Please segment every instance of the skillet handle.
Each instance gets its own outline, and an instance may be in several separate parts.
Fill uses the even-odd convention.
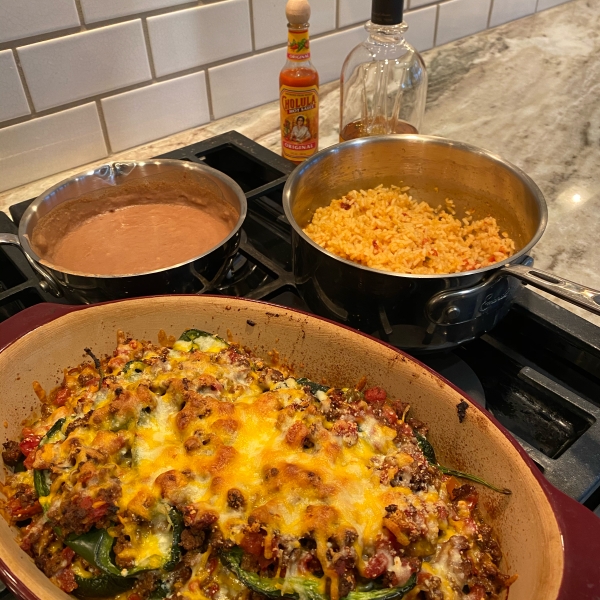
[[[526,283],[587,310],[597,315],[600,315],[600,291],[590,288],[562,278],[550,273],[531,267],[519,264],[503,266],[501,273],[504,275],[511,275]]]
[[[591,511],[557,489],[546,481],[542,480],[543,485],[552,505],[559,524],[563,539],[564,551],[564,570],[558,600],[600,600],[600,570],[599,566],[600,548],[600,518]]]
[[[62,297],[62,293],[54,279],[50,274],[33,260],[30,257],[20,244],[19,238],[17,235],[9,233],[0,233],[0,244],[11,245],[16,246],[23,254],[38,276],[41,278],[40,285],[43,289],[49,292],[54,296],[58,298]]]

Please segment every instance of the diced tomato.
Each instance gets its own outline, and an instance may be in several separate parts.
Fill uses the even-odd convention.
[[[66,402],[71,395],[71,392],[69,388],[61,388],[57,393],[54,400],[54,404],[59,407],[64,406]]]
[[[383,553],[379,552],[369,559],[365,567],[364,575],[368,578],[373,579],[383,574],[387,569],[389,561],[387,556]]]
[[[38,501],[24,508],[18,498],[12,498],[7,504],[7,510],[11,516],[15,521],[19,521],[27,519],[42,512],[42,508]]]
[[[206,569],[209,575],[212,575],[216,569],[218,565],[219,561],[217,557],[215,556],[214,556],[209,559],[207,564]]]
[[[38,448],[42,436],[37,435],[29,434],[19,443],[20,450],[25,456],[29,456],[29,454]]]
[[[128,596],[128,600],[143,600],[141,596],[140,595],[136,593],[133,593]]]
[[[368,402],[382,402],[386,399],[387,395],[386,391],[379,387],[374,387],[366,390],[364,394],[365,400]]]
[[[83,496],[78,502],[79,506],[84,509],[86,509],[86,510],[91,508],[93,503],[92,498],[88,496]]]
[[[205,595],[210,598],[215,598],[218,593],[220,589],[219,584],[215,582],[209,584],[204,590]]]
[[[71,548],[67,547],[66,547],[62,550],[61,555],[61,556],[66,562],[68,566],[73,560],[76,555],[76,554]]]
[[[301,573],[310,573],[314,574],[322,572],[322,568],[321,564],[317,558],[310,553],[306,553],[302,558],[300,562],[299,567]]]
[[[71,567],[64,569],[58,574],[56,578],[60,588],[64,591],[68,593],[74,591],[77,587],[75,580],[74,574]]]
[[[396,424],[398,420],[398,416],[391,406],[387,405],[383,405],[381,409],[383,418],[392,426]]]
[[[31,452],[26,458],[23,463],[26,470],[30,470],[33,468],[33,464],[35,459],[35,452]]]
[[[259,556],[263,555],[263,541],[264,539],[262,534],[257,532],[250,532],[246,533],[240,545],[243,550],[247,553],[255,556]]]
[[[450,496],[453,501],[464,501],[471,511],[477,504],[478,502],[478,493],[474,486],[468,484],[464,484],[454,488]]]

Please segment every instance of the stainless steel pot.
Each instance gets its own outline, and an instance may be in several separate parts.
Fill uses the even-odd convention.
[[[485,333],[506,315],[521,280],[600,315],[600,292],[534,269],[528,253],[543,234],[547,221],[547,207],[541,191],[524,172],[492,153],[470,145],[430,136],[403,135],[362,138],[343,143],[319,152],[296,168],[285,184],[283,199],[285,213],[292,226],[293,267],[297,285],[310,308],[317,313],[365,331],[378,331],[382,338],[412,352],[426,352],[449,349]],[[407,275],[369,268],[338,257],[313,242],[302,230],[310,221],[315,210],[353,190],[400,183],[409,186],[414,197],[436,207],[449,197],[455,201],[458,214],[474,207],[476,216],[493,215],[515,241],[518,250],[510,259],[482,269],[448,275]]]
[[[27,209],[20,222],[18,235],[0,233],[0,244],[11,244],[20,248],[40,278],[43,287],[58,297],[64,296],[72,302],[89,303],[130,297],[172,293],[199,293],[211,290],[224,275],[239,245],[241,228],[247,212],[246,198],[238,184],[225,174],[207,166],[185,161],[159,159],[143,162],[118,162],[105,164],[96,169],[72,177],[61,182],[37,198]],[[158,270],[128,275],[103,275],[71,273],[56,266],[43,263],[32,247],[30,242],[33,230],[42,217],[61,204],[85,195],[97,194],[99,203],[107,189],[130,184],[141,180],[177,182],[178,177],[191,178],[214,202],[227,202],[239,216],[233,229],[223,241],[205,253],[190,260]]]

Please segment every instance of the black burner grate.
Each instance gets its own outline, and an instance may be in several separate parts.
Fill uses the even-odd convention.
[[[446,355],[421,358],[480,402],[513,433],[552,483],[573,497],[593,508],[600,504],[600,329],[523,287],[509,314],[494,331]],[[243,188],[248,201],[248,216],[244,225],[240,250],[217,293],[265,300],[285,306],[308,310],[295,287],[291,267],[290,229],[281,205],[283,186],[294,165],[235,131],[157,157],[201,162],[227,173]],[[35,303],[57,300],[42,289],[27,262],[16,248],[4,248],[0,252],[0,321]],[[14,232],[30,200],[9,208],[14,223],[0,212],[0,232]]]

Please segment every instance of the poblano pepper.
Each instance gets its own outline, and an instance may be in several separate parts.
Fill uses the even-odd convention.
[[[116,577],[104,574],[93,577],[83,577],[75,574],[75,581],[78,587],[73,593],[78,597],[91,598],[104,598],[113,597],[132,588],[136,581],[130,578]]]
[[[313,394],[317,394],[317,391],[327,392],[330,388],[330,387],[316,383],[306,378],[300,378],[295,381],[302,386],[308,386]]]
[[[501,494],[509,495],[512,493],[510,489],[506,488],[501,489],[476,476],[442,466],[437,461],[434,449],[430,442],[422,435],[413,429],[414,434],[417,440],[418,445],[428,462],[439,469],[444,474],[470,480],[485,486]]]
[[[84,597],[109,597],[131,588],[135,583],[137,575],[149,569],[142,567],[135,567],[124,572],[115,565],[112,558],[112,551],[115,540],[106,530],[96,529],[81,535],[64,538],[64,543],[91,565],[103,572],[101,576],[88,578],[75,575],[78,587],[74,594]],[[169,520],[172,526],[173,537],[169,554],[161,568],[166,571],[172,570],[177,565],[181,558],[180,541],[184,523],[182,515],[174,508],[169,509]]]
[[[178,340],[174,345],[174,349],[181,351],[189,351],[200,350],[206,352],[210,351],[215,352],[229,347],[228,343],[218,336],[201,330],[194,329],[190,329],[183,332]]]
[[[122,374],[125,375],[139,374],[142,373],[150,368],[150,365],[142,361],[138,360],[134,360],[127,362],[124,366],[122,370]]]
[[[39,470],[35,469],[33,474],[34,482],[34,487],[39,498],[47,497],[50,493],[50,475],[48,470]],[[39,443],[38,448],[50,442],[56,433],[60,432],[65,422],[65,417],[57,420],[54,424],[42,438]]]
[[[300,598],[308,600],[328,600],[325,596],[318,591],[319,582],[311,579],[299,577],[273,578],[264,578],[254,573],[250,573],[240,568],[243,552],[239,547],[228,551],[221,551],[220,557],[223,564],[247,587],[253,591],[269,598],[278,599],[298,600]],[[399,600],[416,585],[416,574],[413,574],[404,585],[391,588],[383,588],[366,591],[352,591],[346,596],[346,600]],[[282,589],[284,585],[288,588],[302,591],[283,594]]]

